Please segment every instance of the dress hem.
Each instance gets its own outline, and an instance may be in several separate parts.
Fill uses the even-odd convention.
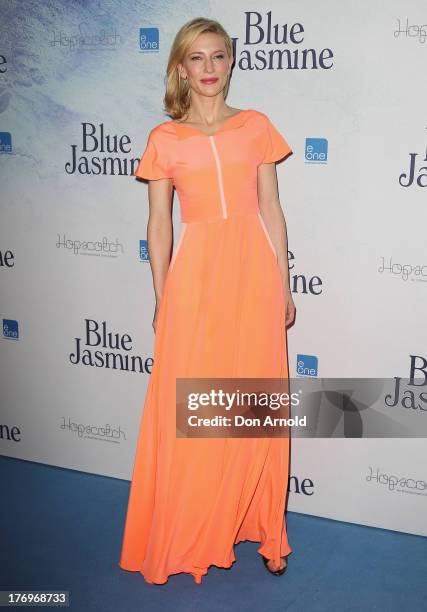
[[[169,581],[169,577],[183,573],[192,575],[196,584],[201,584],[203,576],[207,575],[210,568],[213,566],[223,569],[230,569],[236,561],[234,551],[232,551],[232,557],[231,562],[227,563],[214,562],[209,564],[208,566],[201,567],[198,569],[206,571],[197,572],[193,569],[182,569],[168,573],[165,580],[158,579],[156,580],[147,578],[139,567],[135,568],[126,567],[119,562],[118,565],[122,570],[135,573],[137,572],[141,574],[147,584],[160,585],[164,585]],[[251,540],[246,538],[243,540],[236,540],[233,546],[242,542],[248,541],[253,542],[260,543],[260,540]],[[280,557],[286,557],[292,553],[292,548],[288,545],[286,554],[281,552]],[[263,546],[256,550],[259,554],[269,558],[268,554],[264,554],[262,551]]]

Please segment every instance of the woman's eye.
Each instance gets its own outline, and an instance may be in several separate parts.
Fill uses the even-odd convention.
[[[221,54],[214,56],[214,59],[222,59],[224,58],[224,54]],[[195,60],[201,59],[201,56],[194,56],[190,58],[192,61]]]

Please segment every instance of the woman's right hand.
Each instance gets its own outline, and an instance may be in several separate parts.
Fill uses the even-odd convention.
[[[159,307],[156,303],[155,310],[152,325],[153,325],[154,333],[156,333],[156,329],[157,321]]]

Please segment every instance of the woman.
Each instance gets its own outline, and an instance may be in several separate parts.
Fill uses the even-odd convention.
[[[230,567],[235,560],[233,545],[245,539],[262,543],[258,549],[269,572],[283,575],[291,549],[287,539],[284,511],[288,476],[289,440],[285,438],[176,438],[176,378],[288,377],[285,326],[293,321],[295,310],[289,286],[285,223],[277,192],[275,162],[292,152],[288,144],[263,113],[250,109],[236,109],[225,105],[233,59],[231,39],[218,22],[198,17],[184,25],[177,34],[168,61],[165,106],[170,118],[151,130],[146,149],[134,174],[149,181],[148,245],[156,298],[154,320],[154,364],[148,386],[136,452],[119,567],[140,572],[148,583],[164,584],[172,573],[189,572],[199,584],[211,565]],[[182,230],[171,260],[172,239],[171,195],[174,186],[180,198]]]

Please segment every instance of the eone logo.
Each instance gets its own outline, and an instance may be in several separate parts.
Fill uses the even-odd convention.
[[[19,338],[19,329],[17,320],[3,319],[3,337],[7,339],[18,340]]]
[[[305,149],[305,163],[327,163],[328,159],[328,142],[326,138],[306,138]]]
[[[139,45],[142,52],[159,52],[159,32],[158,28],[154,27],[150,27],[148,28],[140,28],[139,33]]]

